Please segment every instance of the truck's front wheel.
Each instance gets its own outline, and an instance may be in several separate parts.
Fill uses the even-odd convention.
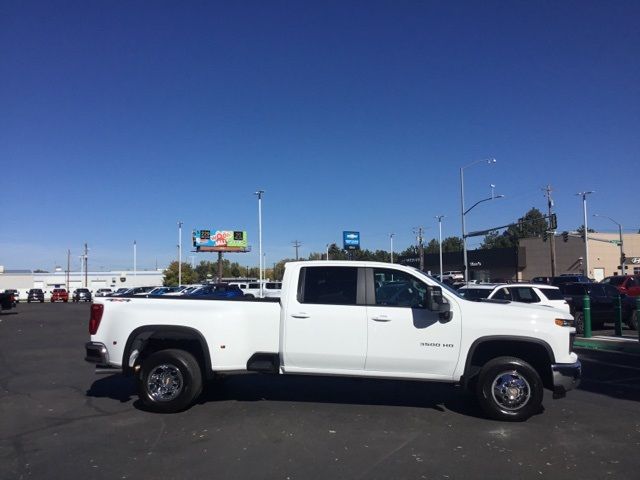
[[[477,387],[477,396],[484,411],[492,418],[505,421],[523,421],[540,411],[543,395],[543,386],[541,378],[535,369],[525,361],[514,357],[498,357],[488,362],[482,369],[479,375]]]
[[[168,349],[155,352],[143,361],[139,383],[139,397],[146,406],[155,411],[166,413],[178,412],[189,407],[202,392],[202,375],[197,360],[188,352],[176,349]]]

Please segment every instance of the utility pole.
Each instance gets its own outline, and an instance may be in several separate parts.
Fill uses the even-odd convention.
[[[83,257],[84,261],[84,270],[85,276],[84,287],[88,289],[88,247],[86,242],[85,241],[84,248],[84,253]]]
[[[446,217],[443,215],[438,215],[434,217],[437,219],[439,226],[439,259],[440,275],[439,279],[442,283],[443,266],[442,237],[442,219]]]
[[[556,261],[555,238],[556,228],[551,228],[551,236],[549,244],[550,246],[551,276],[556,277]],[[548,206],[548,211],[549,221],[551,224],[552,219],[554,203],[551,195],[552,189],[550,185],[547,186],[544,190],[546,194]],[[554,227],[554,226],[550,224],[550,227]]]
[[[414,228],[414,232],[417,236],[418,245],[419,251],[420,267],[419,267],[421,271],[424,271],[424,248],[423,244],[424,238],[424,228],[422,226]]]
[[[393,253],[394,255],[393,243],[394,233],[390,233],[389,235],[390,239],[390,263],[394,263],[394,258]]]
[[[67,256],[67,269],[66,282],[67,290],[70,291],[70,249],[68,249]]]
[[[594,193],[594,191],[586,191],[575,194],[582,197],[583,208],[584,230],[583,235],[585,252],[584,257],[584,270],[583,274],[588,278],[590,274],[589,267],[589,251],[588,236],[587,213],[587,195]]]
[[[292,243],[295,249],[296,254],[296,261],[300,260],[299,259],[299,254],[298,256],[299,251],[298,251],[300,246],[301,248],[302,244],[302,243],[297,240],[294,240]]]
[[[182,286],[182,229],[183,223],[182,221],[178,221],[178,286]],[[220,257],[219,260],[220,263]]]
[[[134,240],[133,247],[133,253],[134,273],[134,278],[137,277],[137,242],[138,241]]]

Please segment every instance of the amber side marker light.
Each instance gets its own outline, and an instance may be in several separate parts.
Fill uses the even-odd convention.
[[[574,320],[556,318],[555,320],[555,324],[562,327],[573,327],[574,325]]]

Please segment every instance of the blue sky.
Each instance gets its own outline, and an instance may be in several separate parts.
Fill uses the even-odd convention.
[[[83,241],[91,246],[90,268],[132,268],[132,241],[138,242],[138,268],[162,266],[176,257],[177,220],[184,221],[185,258],[189,256],[191,228],[246,229],[255,252],[228,257],[243,264],[258,265],[256,189],[266,190],[263,206],[264,244],[267,265],[294,254],[292,240],[302,241],[301,255],[324,250],[326,242],[340,242],[342,230],[360,230],[364,249],[389,249],[389,232],[394,232],[396,252],[414,242],[413,227],[425,226],[427,239],[437,235],[435,215],[445,214],[443,235],[460,235],[459,168],[482,158],[496,157],[495,166],[477,165],[464,171],[467,205],[487,196],[493,183],[504,199],[483,203],[468,215],[468,230],[482,229],[514,221],[531,207],[547,208],[541,187],[553,185],[560,231],[582,225],[582,204],[575,192],[595,189],[589,200],[589,212],[609,215],[635,233],[640,227],[637,196],[640,132],[640,4],[636,2],[489,2],[343,1],[142,2],[115,1],[3,2],[0,6],[0,162],[2,166],[0,264],[8,268],[48,268],[65,263],[67,248],[71,249],[76,268]],[[590,225],[602,231],[616,228],[606,220],[589,218]],[[214,256],[198,254],[197,261]]]

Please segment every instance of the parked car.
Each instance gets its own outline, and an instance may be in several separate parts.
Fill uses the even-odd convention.
[[[618,276],[612,276],[604,278],[600,283],[612,285],[617,288],[619,292],[633,297],[640,296],[640,275],[620,275]]]
[[[583,275],[563,274],[563,275],[552,277],[551,281],[551,285],[558,286],[569,283],[591,283],[591,279]]]
[[[110,288],[100,288],[96,291],[95,296],[98,297],[106,296],[111,293],[112,293],[112,289]]]
[[[587,283],[569,283],[561,285],[560,288],[565,298],[569,304],[571,312],[575,319],[576,323],[576,329],[578,333],[584,333],[583,300],[586,294],[590,300],[591,321],[593,329],[602,329],[605,322],[615,322],[615,303],[620,295],[619,291],[611,285],[591,282]],[[622,315],[623,321],[629,323],[632,314],[631,303],[622,301]]]
[[[52,292],[50,300],[53,303],[59,301],[66,302],[64,303],[68,302],[68,293],[66,289],[59,288],[55,288]]]
[[[175,291],[165,293],[163,296],[169,296],[167,297],[178,296],[184,296],[198,288],[202,287],[204,285],[184,285],[179,287],[178,288],[177,286]]]
[[[559,309],[570,314],[570,307],[559,288],[544,284],[478,284],[476,285],[469,285],[461,287],[458,291],[465,299],[474,300],[485,299],[504,300],[516,302],[547,306]]]
[[[537,277],[534,277],[531,281],[532,283],[543,284],[548,284],[550,285],[552,283],[553,277],[541,276]]]
[[[92,300],[92,296],[90,290],[86,288],[79,288],[74,291],[74,292],[72,296],[72,300],[74,303],[85,302],[91,302]]]
[[[6,289],[4,293],[7,294],[12,295],[12,304],[14,308],[18,302],[19,304],[19,291],[15,289]]]
[[[28,294],[27,301],[29,303],[33,302],[37,302],[44,303],[44,293],[42,289],[30,289]]]
[[[192,297],[196,297],[214,299],[228,299],[242,297],[244,296],[243,292],[237,285],[221,284],[213,284],[209,285],[206,285],[196,289],[185,296]]]
[[[113,292],[109,294],[105,295],[106,296],[118,296],[130,289],[122,286],[121,288],[119,288]]]
[[[442,280],[443,282],[448,280],[451,281],[455,282],[456,281],[460,281],[464,280],[464,276],[462,272],[460,271],[447,271],[442,274]]]
[[[1,293],[0,294],[0,311],[5,310],[10,310],[10,309],[15,307],[15,298],[14,294],[5,292]]]

